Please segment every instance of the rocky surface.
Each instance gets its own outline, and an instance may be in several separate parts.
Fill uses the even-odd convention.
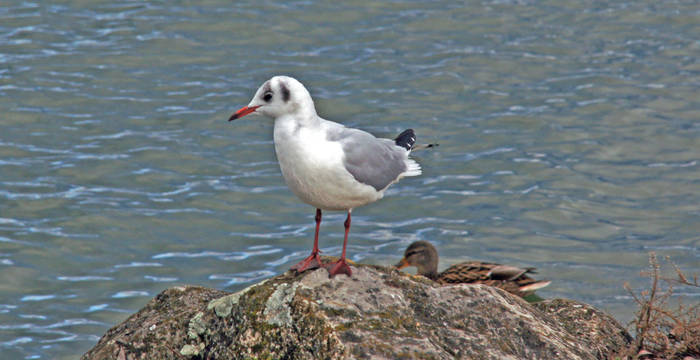
[[[482,285],[441,286],[427,279],[376,266],[356,265],[351,279],[341,274],[330,280],[325,268],[298,274],[288,272],[233,294],[199,287],[182,287],[165,290],[137,313],[108,331],[93,349],[81,359],[277,359],[342,358],[433,359],[475,358],[484,359],[597,359],[626,346],[631,339],[625,330],[611,317],[588,305],[568,300],[551,300],[532,305],[502,290]]]

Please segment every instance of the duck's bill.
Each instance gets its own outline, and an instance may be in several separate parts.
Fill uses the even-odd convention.
[[[406,258],[403,258],[400,262],[394,265],[397,269],[401,269],[406,267],[410,265],[409,264]]]

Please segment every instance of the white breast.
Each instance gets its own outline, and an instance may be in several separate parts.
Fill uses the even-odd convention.
[[[343,151],[340,143],[328,141],[322,127],[307,127],[301,126],[290,117],[280,117],[275,120],[274,133],[275,149],[282,173],[289,188],[303,201],[315,207],[327,210],[344,210],[354,208],[378,200],[383,196],[383,192],[378,192],[372,187],[356,181],[343,165]]]

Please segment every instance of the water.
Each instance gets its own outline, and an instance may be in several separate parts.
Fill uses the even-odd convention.
[[[5,359],[74,359],[91,347],[108,328],[129,316],[165,287],[192,283],[234,291],[283,271],[311,251],[314,209],[298,201],[286,188],[275,162],[270,121],[252,117],[228,124],[228,115],[247,103],[257,87],[273,74],[291,74],[306,83],[324,117],[390,137],[407,127],[416,129],[420,142],[440,142],[439,149],[415,154],[425,173],[392,186],[384,200],[354,211],[349,253],[354,260],[392,265],[411,241],[425,239],[437,244],[444,266],[470,258],[540,268],[539,277],[553,280],[541,296],[574,298],[603,308],[625,323],[633,316],[635,305],[621,285],[626,281],[639,291],[649,283],[638,275],[646,266],[649,250],[668,257],[690,273],[700,273],[700,132],[698,91],[700,84],[700,7],[694,2],[621,1],[609,3],[501,1],[424,3],[405,0],[378,4],[367,1],[315,4],[311,2],[156,2],[64,1],[52,5],[15,1],[0,4],[0,349]],[[322,226],[321,245],[327,254],[340,253],[344,213],[328,213]],[[700,292],[684,288],[686,302],[698,302]]]

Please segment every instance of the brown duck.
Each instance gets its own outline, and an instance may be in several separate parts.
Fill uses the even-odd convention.
[[[395,266],[399,269],[410,266],[415,266],[418,274],[440,283],[445,284],[465,283],[482,284],[497,287],[519,296],[526,296],[541,288],[546,287],[551,281],[537,281],[527,275],[535,272],[533,268],[521,268],[493,263],[473,261],[456,264],[439,273],[437,272],[439,259],[437,251],[433,245],[426,241],[418,241],[413,243],[405,250],[403,259]]]

